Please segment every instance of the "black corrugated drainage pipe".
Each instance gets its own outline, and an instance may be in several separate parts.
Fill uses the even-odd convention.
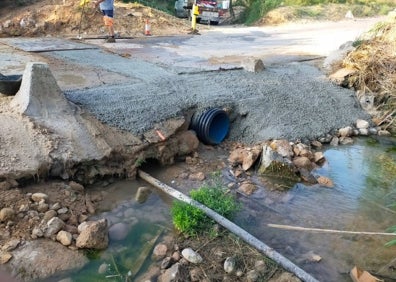
[[[230,121],[228,115],[224,110],[217,108],[212,108],[207,110],[195,113],[191,119],[190,128],[195,131],[199,139],[204,143],[210,145],[216,145],[222,142],[227,135],[229,130]]]

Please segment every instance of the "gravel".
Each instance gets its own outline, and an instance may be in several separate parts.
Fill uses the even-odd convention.
[[[307,63],[292,63],[267,67],[263,72],[254,73],[243,70],[228,70],[178,74],[169,69],[135,59],[124,58],[110,53],[102,52],[100,61],[89,51],[83,50],[69,52],[54,52],[54,56],[64,59],[78,62],[93,67],[99,67],[131,77],[131,82],[115,85],[105,85],[94,88],[69,91],[65,93],[68,99],[84,108],[105,123],[136,134],[140,134],[152,128],[155,123],[183,115],[192,110],[213,107],[225,107],[230,109],[231,127],[228,139],[251,144],[273,138],[285,138],[289,140],[304,139],[314,139],[339,128],[354,124],[357,119],[370,119],[356,100],[353,91],[334,85],[315,67]]]

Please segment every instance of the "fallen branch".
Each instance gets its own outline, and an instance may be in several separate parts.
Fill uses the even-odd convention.
[[[345,234],[366,235],[373,235],[392,236],[396,236],[396,233],[392,233],[374,232],[354,231],[334,230],[330,229],[310,228],[303,227],[297,226],[284,225],[274,224],[267,224],[267,226],[275,228],[291,230],[300,231],[320,232],[321,233],[334,233]]]
[[[295,274],[299,278],[304,281],[311,282],[319,282],[316,279],[302,269],[280,254],[243,229],[204,205],[194,200],[180,192],[154,178],[148,174],[138,169],[137,175],[141,178],[177,200],[187,203],[203,211],[208,216],[233,233],[240,237],[247,243],[254,247],[287,270]]]

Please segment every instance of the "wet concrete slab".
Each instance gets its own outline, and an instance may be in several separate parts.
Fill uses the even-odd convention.
[[[51,51],[74,50],[97,49],[100,47],[94,45],[83,43],[77,40],[70,40],[63,38],[8,38],[4,39],[0,39],[0,43],[16,48],[23,51],[30,52],[47,52]]]

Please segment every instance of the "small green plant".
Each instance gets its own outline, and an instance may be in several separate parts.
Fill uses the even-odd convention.
[[[140,167],[147,161],[145,159],[139,158],[137,160],[136,158],[135,165],[136,167]]]
[[[186,203],[178,201],[174,201],[171,211],[173,222],[176,229],[185,234],[190,236],[194,236],[204,231],[211,232],[211,226],[214,222],[202,211],[198,208]],[[224,188],[214,185],[216,186],[204,186],[196,190],[191,191],[190,194],[191,198],[210,208],[226,218],[230,218],[240,207],[236,201],[235,197],[231,194],[227,194]]]
[[[394,239],[390,241],[385,244],[386,247],[388,247],[396,245],[396,239]],[[389,227],[387,230],[387,232],[394,233],[396,233],[396,226],[391,226],[393,227]]]

